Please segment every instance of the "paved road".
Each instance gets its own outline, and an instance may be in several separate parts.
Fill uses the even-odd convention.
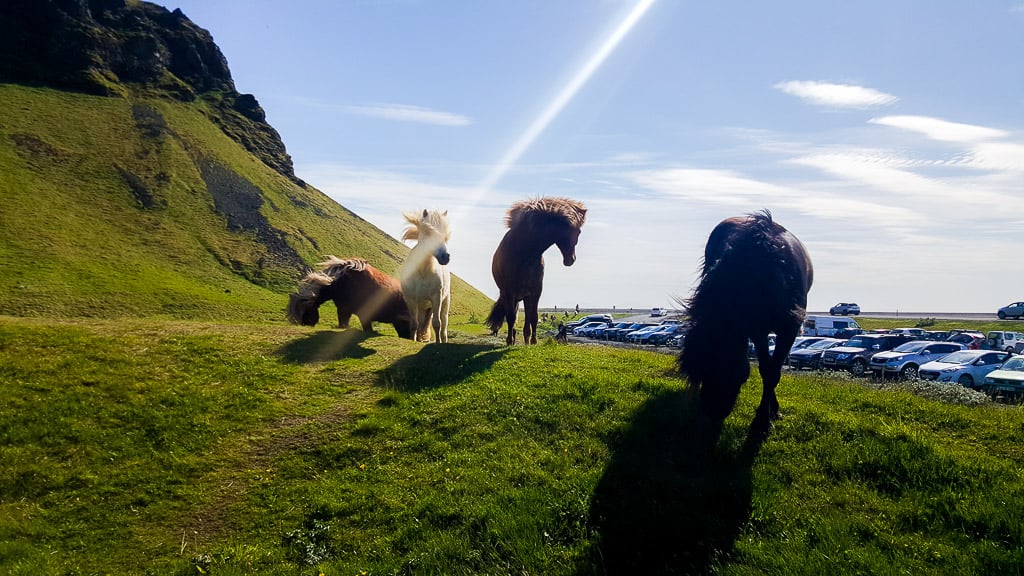
[[[875,312],[867,311],[853,318],[884,318],[888,319],[905,318],[909,321],[925,318],[934,318],[938,320],[961,320],[998,321],[996,313],[961,312]],[[621,321],[646,322],[657,322],[664,318],[651,317],[646,310],[633,309],[636,313],[622,319]],[[581,311],[580,316],[595,313],[607,313],[616,314],[630,311],[619,309],[586,309]],[[828,315],[828,311],[809,311],[808,315]],[[541,312],[554,312],[554,309],[542,309]]]

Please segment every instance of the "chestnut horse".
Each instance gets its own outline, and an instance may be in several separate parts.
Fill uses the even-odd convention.
[[[401,286],[411,317],[412,340],[430,342],[429,329],[433,328],[436,342],[447,343],[447,329],[450,304],[450,273],[447,266],[451,258],[446,245],[450,238],[450,231],[447,219],[447,211],[428,211],[424,209],[422,213],[402,213],[408,224],[403,232],[402,240],[417,240],[400,272]]]
[[[364,260],[358,258],[341,259],[329,255],[328,261],[318,264],[322,271],[308,273],[300,283],[297,293],[291,294],[287,314],[290,322],[314,327],[319,320],[319,306],[329,300],[333,301],[337,309],[339,328],[348,328],[350,317],[354,314],[358,317],[364,331],[372,333],[374,321],[392,324],[400,337],[410,338],[410,317],[398,280],[376,269]]]
[[[687,302],[689,320],[683,347],[678,359],[678,367],[692,385],[699,387],[701,404],[705,413],[715,421],[722,421],[733,409],[743,383],[748,379],[750,370],[747,358],[748,339],[754,343],[763,385],[762,396],[754,423],[766,430],[771,421],[781,417],[775,390],[781,378],[781,369],[804,320],[808,292],[813,281],[813,268],[807,251],[798,238],[773,220],[767,210],[748,216],[728,218],[713,228],[706,246],[700,282]],[[776,333],[776,345],[773,353],[769,354],[768,334]]]
[[[505,220],[508,230],[497,247],[492,260],[492,275],[499,289],[499,295],[487,320],[491,333],[495,335],[504,323],[508,326],[507,345],[515,344],[515,325],[520,301],[524,302],[525,318],[523,332],[524,344],[537,344],[538,305],[542,291],[544,268],[543,254],[553,243],[559,247],[565,266],[572,266],[576,259],[575,250],[587,210],[581,202],[564,198],[539,198],[514,203],[508,211]]]

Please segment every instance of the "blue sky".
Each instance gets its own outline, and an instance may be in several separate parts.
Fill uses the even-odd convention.
[[[490,274],[491,255],[503,235],[503,214],[512,201],[537,196],[569,196],[589,207],[573,268],[562,267],[556,248],[548,252],[543,306],[643,308],[669,305],[692,290],[707,234],[722,218],[767,208],[808,246],[816,269],[808,308],[820,311],[839,301],[857,301],[865,311],[936,312],[989,312],[1024,295],[1024,0],[693,2],[673,0],[303,0],[182,0],[167,3],[210,32],[226,57],[238,90],[255,95],[285,142],[300,177],[388,233],[400,236],[403,210],[448,208],[453,226],[451,270],[492,297],[498,294]]]

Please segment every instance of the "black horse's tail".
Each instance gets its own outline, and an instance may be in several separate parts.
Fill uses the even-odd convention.
[[[689,316],[684,345],[677,362],[680,371],[692,385],[700,388],[701,405],[711,419],[722,420],[732,411],[742,385],[749,378],[750,369],[747,357],[749,322],[759,311],[749,309],[748,304],[756,306],[763,287],[761,283],[771,281],[764,275],[774,273],[763,265],[770,260],[774,241],[773,224],[769,213],[752,214],[749,222],[740,229],[717,228],[711,233],[700,281],[686,305]]]
[[[499,297],[496,301],[485,323],[491,331],[491,335],[496,335],[504,324],[506,319],[506,314],[505,307],[501,298]]]

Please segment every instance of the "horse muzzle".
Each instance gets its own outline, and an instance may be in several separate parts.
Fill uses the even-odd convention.
[[[575,253],[563,256],[563,262],[564,266],[568,267],[573,265],[576,259]]]
[[[450,254],[446,251],[437,251],[434,255],[440,265],[448,265],[450,258]]]

